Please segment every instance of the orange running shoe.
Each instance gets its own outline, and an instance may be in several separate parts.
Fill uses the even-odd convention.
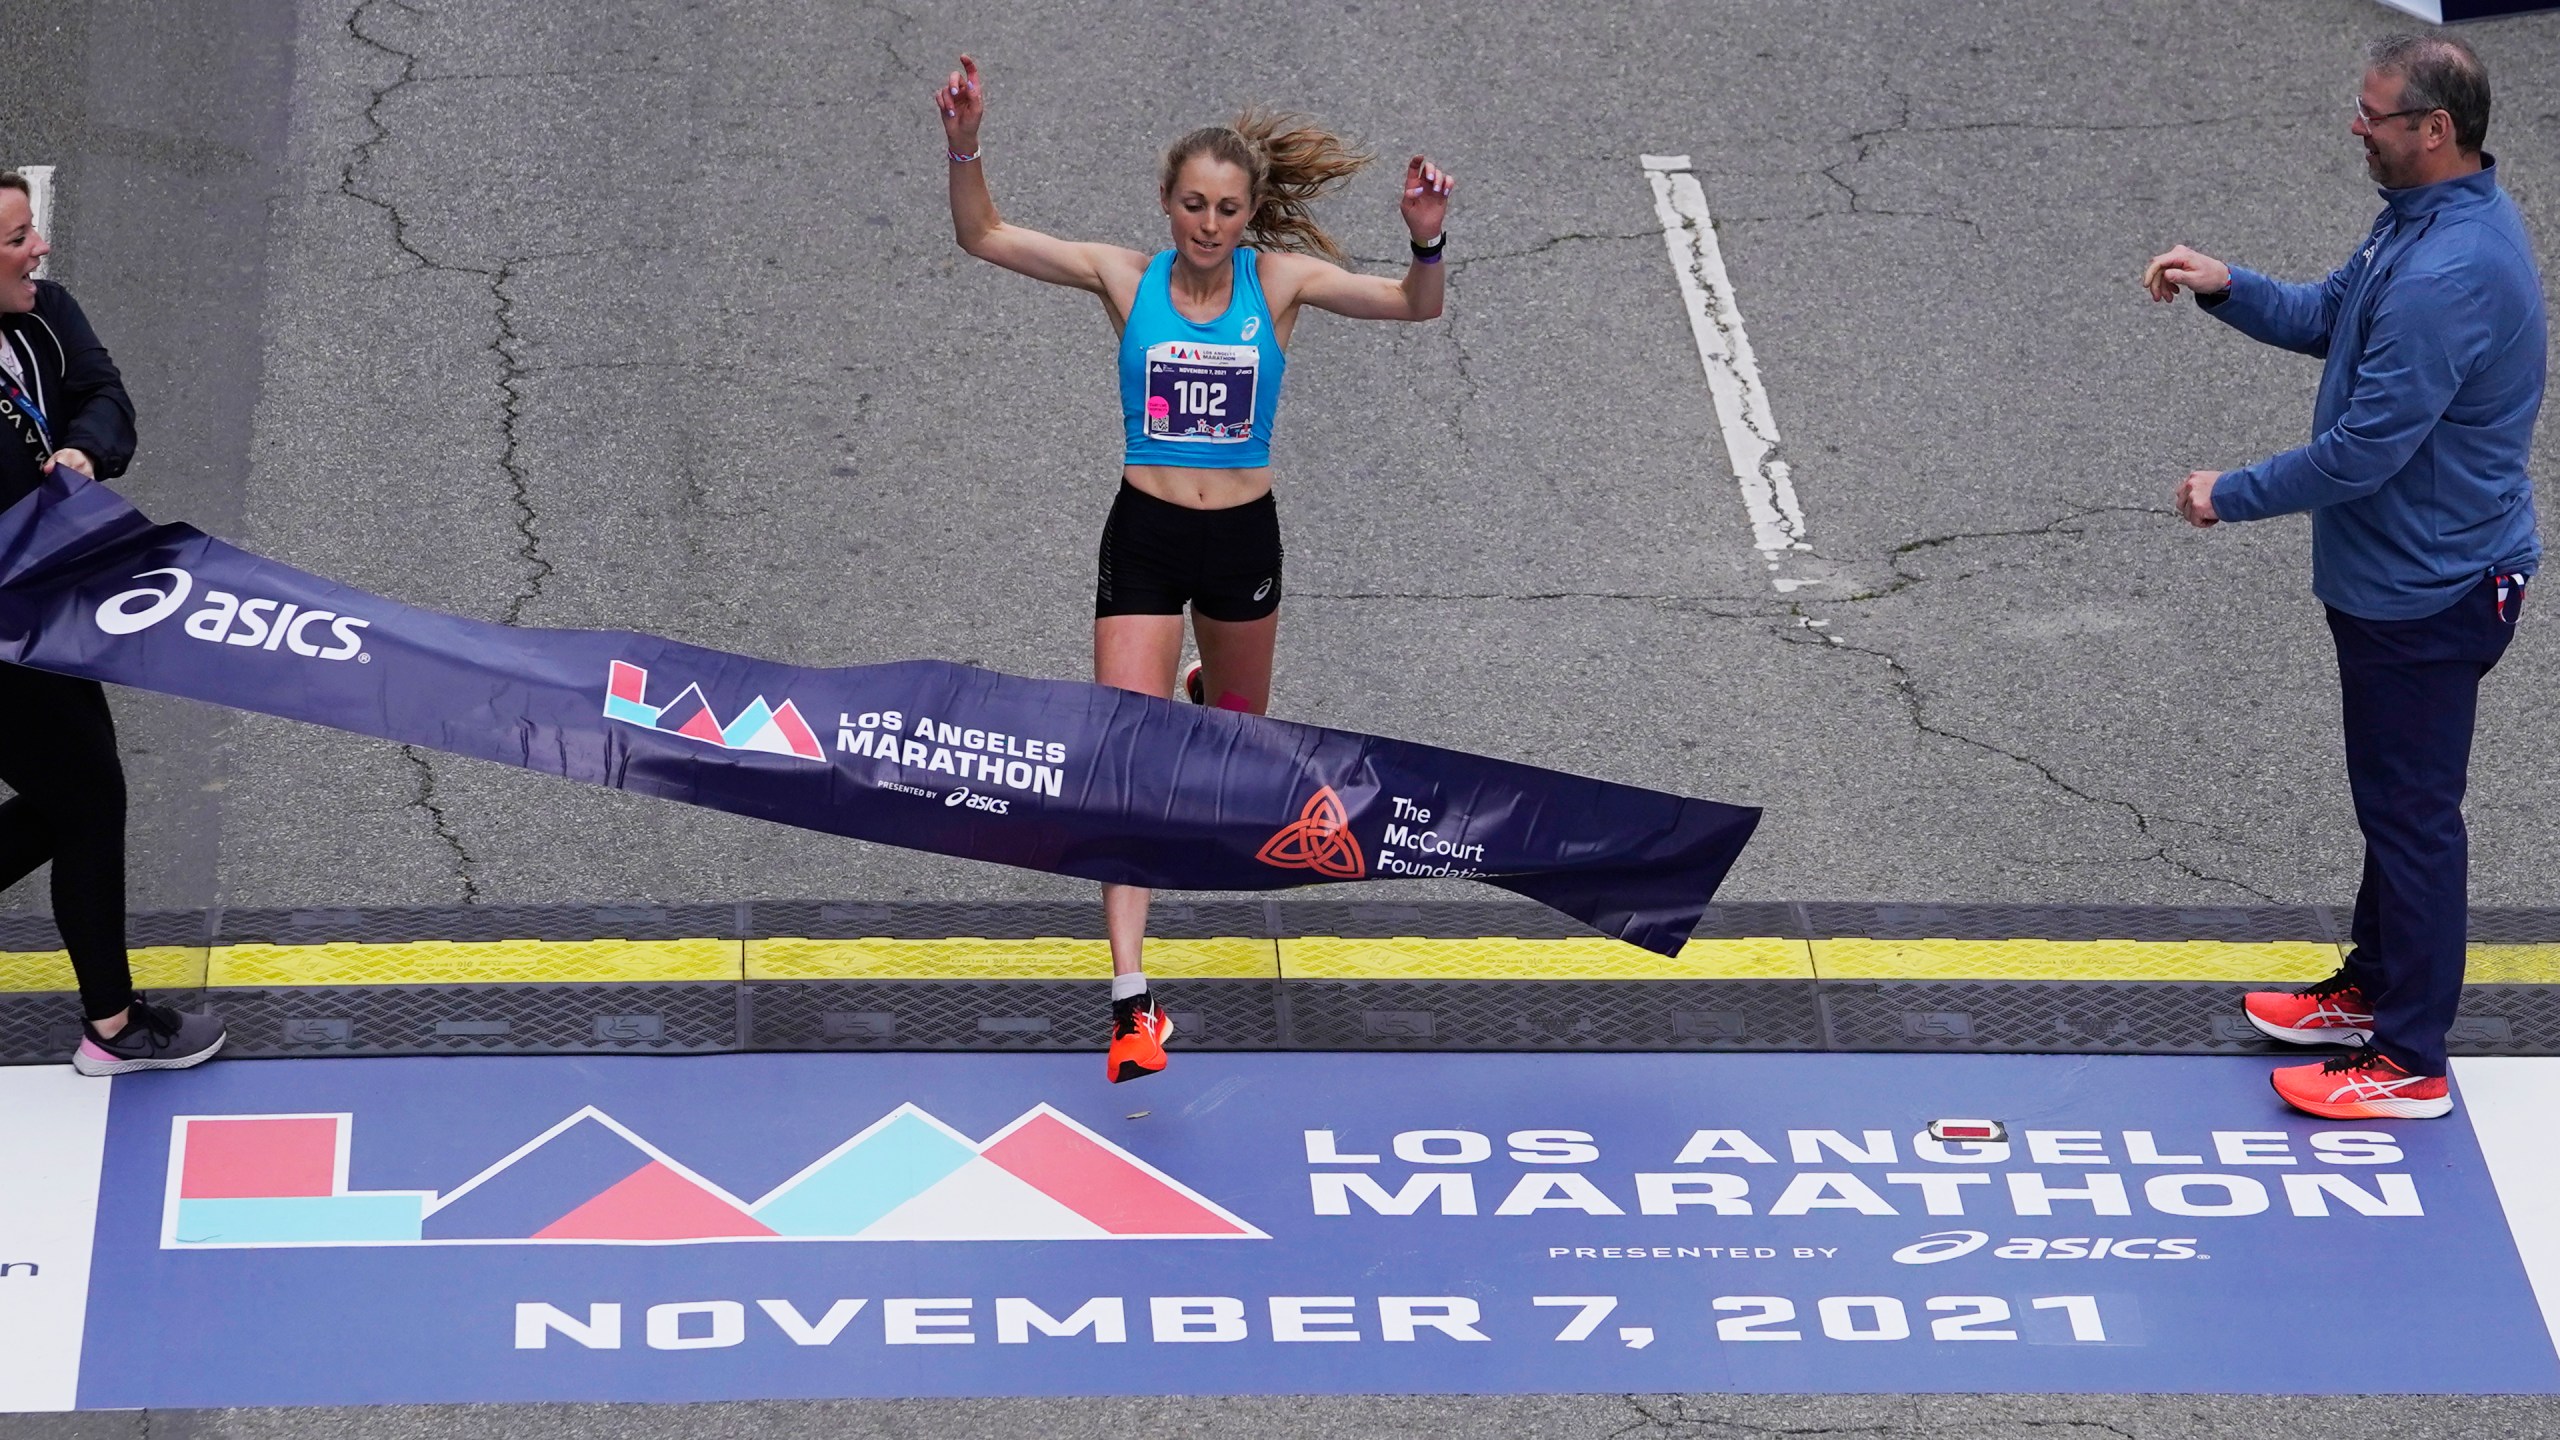
[[[1202,662],[1194,661],[1189,664],[1182,673],[1180,688],[1182,694],[1193,704],[1207,706]]]
[[[2369,1047],[2322,1062],[2278,1069],[2271,1074],[2272,1085],[2284,1102],[2308,1114],[2329,1119],[2388,1118],[2438,1118],[2451,1112],[2453,1104],[2446,1076],[2414,1076],[2377,1050]]]
[[[1106,1056],[1107,1077],[1113,1084],[1153,1075],[1164,1069],[1168,1060],[1164,1045],[1174,1032],[1172,1020],[1150,1002],[1145,1008],[1132,1010],[1126,1019],[1115,1019],[1114,1034]]]
[[[2372,1039],[2372,1004],[2342,970],[2325,981],[2289,992],[2252,992],[2244,995],[2244,1012],[2256,1029],[2271,1037],[2294,1044],[2364,1046]]]

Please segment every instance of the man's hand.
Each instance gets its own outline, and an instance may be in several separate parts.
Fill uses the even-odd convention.
[[[52,462],[74,470],[83,475],[94,480],[96,476],[95,463],[86,453],[75,448],[64,448],[52,451]]]
[[[2175,506],[2181,517],[2197,528],[2207,528],[2219,523],[2220,518],[2214,508],[2212,498],[2213,487],[2224,472],[2197,470],[2189,473],[2175,490]]]
[[[2228,290],[2231,284],[2231,272],[2226,264],[2182,244],[2155,257],[2148,263],[2143,276],[2143,285],[2156,303],[2173,301],[2181,287],[2200,294],[2216,294]]]

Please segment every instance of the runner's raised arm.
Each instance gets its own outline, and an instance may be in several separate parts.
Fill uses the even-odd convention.
[[[1146,259],[1133,250],[1102,244],[1067,241],[1038,231],[1006,224],[999,215],[984,173],[979,134],[985,107],[982,79],[973,58],[963,54],[960,70],[952,72],[936,97],[948,144],[949,195],[955,238],[965,252],[1031,278],[1104,296],[1108,301],[1115,292],[1105,277],[1122,279],[1115,293],[1124,297],[1133,291]],[[1115,320],[1125,312],[1125,304],[1113,305]]]
[[[1357,319],[1425,321],[1440,315],[1446,286],[1438,260],[1444,240],[1446,211],[1455,182],[1424,155],[1409,159],[1400,205],[1413,257],[1401,279],[1358,274],[1317,256],[1274,251],[1269,258],[1274,298],[1281,310],[1300,304]]]

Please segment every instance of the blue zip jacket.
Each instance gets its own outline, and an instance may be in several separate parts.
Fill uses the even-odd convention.
[[[2518,209],[2497,183],[2492,156],[2479,173],[2426,186],[2380,191],[2386,207],[2353,257],[2319,284],[2289,284],[2234,266],[2229,290],[2206,301],[2210,313],[2257,340],[2325,359],[2310,444],[2222,475],[2211,495],[2219,517],[2242,522],[2307,510],[2313,513],[2313,589],[2326,604],[2371,621],[2414,619],[2439,613],[2491,572],[2533,572],[2540,554],[2528,458],[2546,375],[2546,323],[2539,276]]]

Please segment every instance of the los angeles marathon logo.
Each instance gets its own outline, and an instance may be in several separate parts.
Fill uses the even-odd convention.
[[[744,1200],[675,1159],[595,1106],[586,1106],[450,1190],[352,1190],[347,1186],[355,1117],[346,1113],[183,1116],[174,1118],[161,1244],[167,1249],[518,1244],[649,1244],[797,1240],[870,1241],[1003,1241],[1097,1239],[1268,1239],[1264,1232],[1045,1103],[1037,1105],[983,1141],[973,1140],[913,1104],[905,1104],[824,1154],[757,1200]]]
[[[1277,868],[1304,869],[1342,880],[1362,879],[1367,871],[1356,837],[1351,833],[1347,810],[1331,787],[1320,787],[1303,807],[1299,818],[1282,827],[1258,850],[1257,860]]]
[[[682,737],[723,749],[776,754],[824,764],[825,755],[816,735],[789,698],[775,708],[760,694],[734,720],[722,724],[698,684],[689,684],[669,705],[655,706],[646,703],[648,670],[625,662],[612,661],[603,712],[608,719]]]

